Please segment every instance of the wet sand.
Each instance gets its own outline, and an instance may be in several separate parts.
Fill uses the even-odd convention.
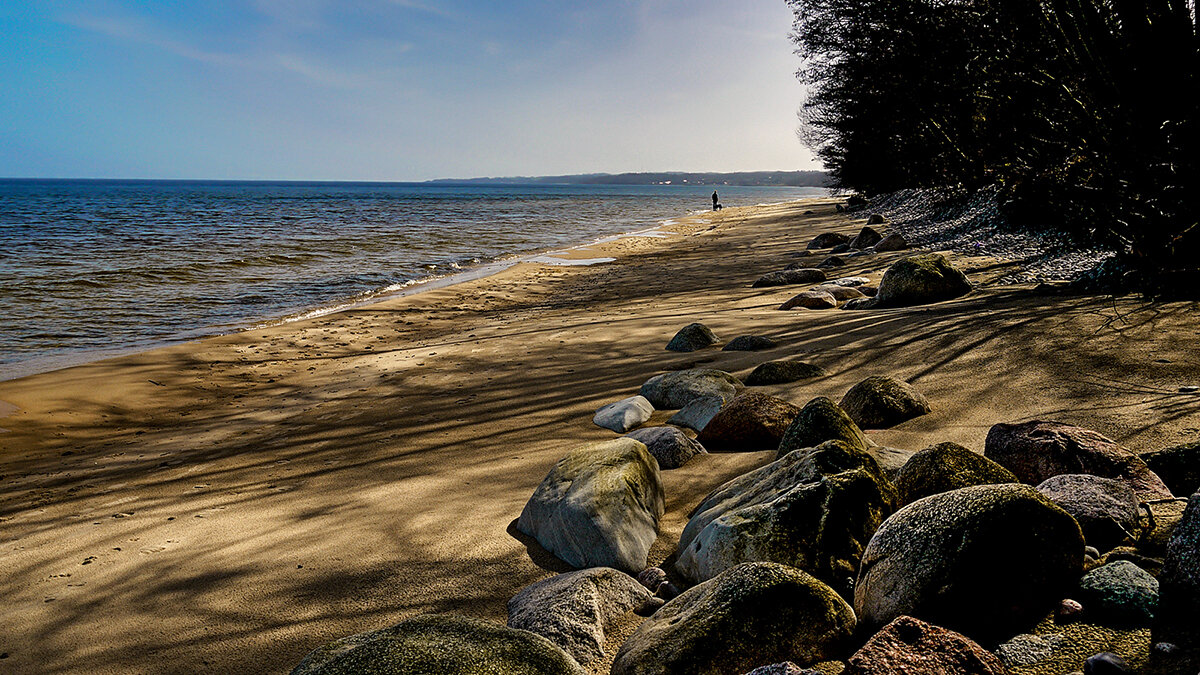
[[[286,673],[312,648],[338,637],[391,624],[421,612],[456,612],[504,621],[506,601],[522,586],[566,568],[511,527],[526,499],[556,460],[578,443],[615,437],[590,423],[599,405],[631,395],[651,375],[696,364],[744,375],[760,362],[777,358],[807,359],[832,373],[824,379],[762,389],[801,405],[817,394],[839,397],[858,380],[878,373],[908,379],[931,400],[932,414],[870,436],[880,444],[912,450],[951,440],[980,451],[991,424],[1044,417],[1091,427],[1143,452],[1200,436],[1200,395],[1178,393],[1179,386],[1200,384],[1197,303],[1148,304],[1137,298],[1038,296],[1029,287],[990,285],[1013,265],[997,260],[954,258],[980,288],[966,298],[926,307],[864,311],[777,311],[777,306],[803,288],[750,289],[758,275],[793,263],[812,236],[827,229],[853,233],[863,222],[834,212],[830,199],[786,205],[732,209],[683,219],[668,238],[631,237],[571,253],[576,258],[614,257],[612,262],[590,266],[522,264],[493,276],[296,323],[223,336],[0,383],[0,655],[0,671],[51,673]],[[669,508],[650,562],[669,557],[690,509],[713,487],[772,458],[761,453],[703,455],[681,469],[663,472]],[[767,352],[666,352],[662,348],[678,328],[701,320],[725,340],[747,333],[771,336],[780,346]],[[903,252],[848,259],[838,274],[878,277]]]

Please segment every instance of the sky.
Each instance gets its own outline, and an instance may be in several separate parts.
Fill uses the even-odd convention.
[[[541,175],[600,172],[796,170],[820,168],[795,135],[803,92],[793,73],[799,64],[787,37],[792,19],[784,0],[204,0],[23,0],[0,2],[0,177],[28,177],[334,180],[422,180],[446,177]]]

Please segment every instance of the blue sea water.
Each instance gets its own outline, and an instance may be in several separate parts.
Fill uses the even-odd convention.
[[[0,379],[175,340],[241,329],[262,322],[288,319],[366,299],[430,278],[526,253],[584,243],[607,236],[655,227],[668,219],[708,207],[712,186],[473,185],[459,186],[422,184],[164,181],[0,180]],[[746,187],[718,186],[724,206],[779,202],[826,193],[818,188]]]

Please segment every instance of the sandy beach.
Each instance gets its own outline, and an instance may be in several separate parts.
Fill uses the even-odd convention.
[[[1200,383],[1196,303],[1149,304],[1137,297],[1041,295],[1030,286],[996,286],[1015,262],[951,256],[978,287],[965,298],[924,307],[857,311],[776,310],[802,287],[750,288],[757,276],[795,262],[811,238],[823,231],[856,232],[863,220],[835,212],[832,199],[816,199],[782,205],[736,208],[680,219],[667,237],[627,237],[570,253],[577,258],[613,257],[614,261],[585,267],[523,263],[491,276],[300,322],[222,336],[0,383],[0,654],[0,673],[287,673],[309,650],[338,637],[389,625],[416,614],[451,612],[504,621],[506,601],[523,586],[567,568],[512,526],[527,498],[555,461],[577,444],[616,436],[590,422],[598,406],[632,395],[653,374],[702,364],[743,376],[762,361],[785,358],[806,360],[829,370],[829,377],[761,389],[799,405],[820,394],[835,398],[869,375],[890,375],[909,381],[929,398],[933,413],[869,436],[879,444],[913,451],[948,440],[979,451],[992,424],[1041,418],[1088,426],[1140,452],[1194,440],[1200,432],[1200,396],[1178,388]],[[668,509],[649,561],[655,565],[672,555],[688,513],[712,487],[773,459],[773,452],[707,454],[663,475]],[[724,342],[744,334],[768,335],[780,345],[765,352],[666,352],[663,347],[679,328],[696,320],[709,325]],[[850,258],[838,274],[878,278],[906,252]]]

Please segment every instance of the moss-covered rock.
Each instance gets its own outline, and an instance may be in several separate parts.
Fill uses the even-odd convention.
[[[745,451],[777,449],[785,431],[799,413],[800,408],[784,400],[763,393],[752,392],[739,395],[721,409],[699,432],[696,440],[711,451]]]
[[[839,405],[859,427],[879,429],[892,427],[909,419],[930,413],[930,406],[925,397],[909,384],[895,378],[880,376],[871,376],[855,385],[846,393]]]
[[[1120,655],[1137,673],[1148,662],[1151,648],[1151,637],[1149,628],[1115,628],[1096,625],[1086,622],[1058,625],[1046,618],[1032,632],[1011,637],[996,650],[996,654],[1006,666],[1010,675],[1068,675],[1082,670],[1086,659],[1098,653],[1108,652]]]
[[[927,496],[976,485],[1011,483],[1019,483],[1016,476],[1000,465],[962,446],[948,442],[935,445],[918,452],[904,465],[896,479],[896,485],[902,504],[907,504]]]
[[[611,441],[589,444],[573,450],[557,463],[537,488],[522,512],[517,524],[518,530],[534,538],[547,550],[574,567],[611,567],[636,574],[645,568],[649,549],[657,536],[658,522],[665,510],[663,489],[657,462],[644,444],[626,436]]]
[[[969,293],[972,286],[963,273],[952,266],[944,256],[939,254],[924,254],[903,259],[891,265],[885,272],[876,295],[872,300],[847,303],[846,309],[862,309],[913,306],[953,299]]]
[[[854,447],[865,450],[870,444],[861,430],[849,416],[836,404],[827,397],[817,397],[807,403],[786,430],[780,444],[777,456],[782,457],[797,449],[815,447],[829,440],[841,440]]]
[[[872,457],[860,449],[839,441],[829,441],[815,448],[799,450],[761,468],[730,481],[711,493],[694,511],[680,538],[676,568],[684,577],[694,581],[706,580],[746,561],[773,561],[808,571],[849,599],[862,553],[877,527],[898,508],[895,490]]]
[[[773,563],[745,563],[692,588],[671,601],[641,625],[619,650],[611,671],[613,675],[740,675],[762,664],[790,661],[803,666],[839,657],[848,647],[856,623],[853,611],[832,589],[804,571]]]
[[[747,377],[744,383],[748,386],[760,386],[789,383],[805,379],[809,379],[828,376],[828,374],[824,369],[808,363],[797,361],[770,361],[758,365]]]
[[[646,398],[654,408],[661,410],[674,410],[682,408],[695,399],[717,397],[728,403],[743,389],[742,383],[734,376],[726,372],[713,369],[690,369],[667,373],[653,377],[643,384],[639,391],[640,395]]]
[[[879,527],[863,554],[855,596],[855,608],[861,624],[870,631],[906,614],[962,633],[986,645],[1028,628],[1057,604],[1082,576],[1084,540],[1075,519],[1028,485],[1014,484],[974,486],[925,497],[900,509]]]
[[[701,323],[692,323],[680,329],[664,348],[669,351],[682,352],[690,352],[710,346],[719,342],[719,338],[706,326]]]
[[[1048,479],[1037,486],[1039,491],[1073,516],[1080,525],[1084,534],[1086,543],[1103,553],[1127,543],[1133,543],[1140,533],[1139,520],[1140,512],[1138,499],[1130,487],[1124,481],[1085,474],[1062,474]]]
[[[361,675],[367,673],[401,673],[417,675],[583,675],[584,671],[571,657],[544,637],[527,631],[512,629],[492,622],[463,617],[422,615],[409,619],[391,627],[344,638],[314,650],[293,670],[291,675]]]

